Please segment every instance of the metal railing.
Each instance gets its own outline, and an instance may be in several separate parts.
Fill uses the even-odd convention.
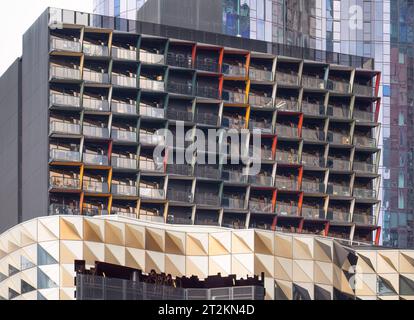
[[[225,181],[239,183],[247,183],[248,177],[249,176],[243,175],[243,173],[242,172],[229,170],[223,170],[222,173],[222,179]]]
[[[378,167],[375,165],[370,163],[354,161],[353,166],[354,170],[360,172],[372,173],[376,174],[378,171]]]
[[[83,125],[83,134],[86,136],[100,138],[109,138],[109,129],[104,127],[100,127],[88,125]]]
[[[327,115],[333,117],[345,119],[347,119],[351,116],[350,115],[349,107],[345,105],[341,106],[328,105],[327,111]]]
[[[369,215],[365,214],[358,214],[354,213],[352,218],[353,222],[354,222],[358,224],[371,225],[376,225],[376,217],[374,216]]]
[[[246,128],[246,121],[243,117],[243,119],[235,118],[228,116],[223,116],[222,121],[222,126],[231,129],[235,129],[240,130]]]
[[[50,152],[50,159],[55,161],[80,162],[80,152],[76,151],[65,150],[55,149],[51,149]]]
[[[296,179],[292,179],[285,177],[280,176],[276,176],[276,188],[280,190],[289,190],[294,191],[298,190],[298,182]]]
[[[118,129],[112,128],[111,136],[115,141],[132,142],[137,142],[137,132],[135,131],[120,130]]]
[[[244,66],[232,65],[227,63],[223,63],[222,66],[222,73],[226,75],[240,77],[246,77],[247,72],[246,71],[246,67]]]
[[[299,131],[297,127],[288,126],[286,125],[276,124],[276,133],[278,136],[292,138],[298,138],[299,136]]]
[[[298,85],[299,83],[299,79],[298,74],[294,73],[288,73],[280,72],[276,72],[276,82],[280,82],[285,84]]]
[[[113,183],[111,187],[112,194],[116,195],[125,196],[138,196],[138,190],[136,186],[125,185],[117,184]]]
[[[77,41],[69,40],[66,39],[52,38],[50,42],[50,48],[53,50],[57,50],[75,52],[81,52],[81,43]]]
[[[99,111],[109,111],[109,104],[108,100],[103,100],[85,97],[84,96],[82,100],[83,102],[83,107],[88,110]]]
[[[375,120],[375,114],[374,112],[366,111],[362,110],[354,109],[353,116],[357,121],[361,121],[374,122]]]
[[[269,134],[273,133],[273,129],[272,124],[271,122],[263,121],[257,121],[253,119],[250,119],[249,124],[250,129],[258,129],[263,133],[269,133]]]
[[[168,119],[184,121],[192,121],[193,116],[191,111],[181,110],[171,109],[167,109],[167,117]]]
[[[62,176],[51,176],[50,179],[50,186],[51,188],[64,189],[68,189],[75,190],[80,189],[80,179],[78,178],[73,178]]]
[[[351,193],[350,186],[345,186],[337,184],[332,183],[328,183],[327,190],[328,193],[332,195],[339,196],[343,196],[347,197],[351,196]]]
[[[84,43],[83,46],[83,53],[85,53],[85,55],[92,56],[101,57],[110,55],[109,54],[109,49],[107,46],[101,45],[97,45],[89,43]]]
[[[304,205],[302,207],[302,212],[301,216],[308,219],[325,219],[325,213],[324,209],[317,207],[312,207]]]
[[[81,215],[80,208],[75,206],[60,204],[50,204],[49,209],[49,214],[50,216],[57,215]]]
[[[374,88],[371,86],[363,85],[355,83],[354,82],[353,89],[354,94],[364,96],[373,97],[375,93],[374,92]]]
[[[269,213],[273,213],[273,205],[270,199],[260,199],[262,200],[256,199],[258,200],[254,199],[251,198],[249,201],[249,210],[253,212]]]
[[[269,186],[273,186],[274,184],[274,180],[272,176],[267,176],[260,174],[254,176],[253,175],[249,176],[249,182],[256,185]]]
[[[267,70],[263,70],[257,69],[250,67],[249,74],[249,76],[251,80],[264,81],[273,81],[274,77],[273,72]]]
[[[140,188],[139,191],[139,195],[141,198],[159,200],[164,200],[166,197],[165,191],[162,189],[141,188]]]
[[[174,66],[184,68],[192,68],[193,62],[191,55],[187,55],[174,53],[172,52],[168,52],[167,55],[167,64],[171,66]]]
[[[136,76],[129,76],[118,74],[112,74],[112,84],[118,86],[132,88],[137,88],[137,80]]]
[[[139,54],[139,58],[141,62],[144,62],[150,64],[165,64],[165,56],[162,54],[158,54],[140,50]]]
[[[50,96],[50,104],[54,106],[60,106],[71,107],[80,108],[80,98],[77,96],[70,95],[64,94],[51,93]]]
[[[160,108],[157,108],[141,104],[140,104],[139,108],[139,112],[141,116],[145,116],[149,117],[162,119],[165,118],[165,110]]]
[[[354,135],[354,144],[359,147],[362,147],[375,148],[377,145],[376,139],[362,136]]]
[[[83,207],[82,212],[83,215],[86,216],[92,217],[95,216],[104,216],[109,215],[109,213],[107,209],[98,208],[88,207]]]
[[[325,134],[323,130],[317,129],[311,129],[303,127],[302,130],[302,136],[305,140],[316,141],[324,141],[325,139]]]
[[[104,182],[87,180],[84,179],[83,184],[83,190],[87,192],[96,193],[109,193],[109,190],[108,183]]]
[[[202,71],[215,72],[215,73],[219,72],[219,66],[218,61],[213,60],[211,59],[207,59],[197,58],[195,64],[195,68]]]
[[[124,158],[116,156],[112,156],[111,161],[111,163],[114,168],[123,169],[128,169],[137,170],[138,168],[138,164],[137,159]]]
[[[192,225],[193,223],[192,219],[185,218],[181,217],[177,217],[174,215],[168,215],[167,218],[167,222],[168,224],[185,225]]]
[[[140,133],[139,137],[139,141],[141,144],[156,145],[160,145],[165,144],[165,136],[155,134],[141,133]]]
[[[189,203],[193,202],[193,197],[191,192],[190,191],[178,190],[174,189],[176,190],[169,189],[167,193],[167,196],[168,200],[173,201]]]
[[[245,93],[235,92],[236,91],[223,90],[222,95],[222,99],[230,103],[234,103],[245,104],[246,102],[246,95]]]
[[[139,81],[139,85],[141,89],[144,89],[154,91],[165,91],[165,85],[164,81],[162,81],[147,79],[141,78]]]
[[[298,164],[299,162],[299,155],[291,152],[281,151],[277,151],[276,154],[276,161],[278,162],[292,164]]]
[[[346,134],[329,131],[327,137],[328,135],[328,141],[332,143],[341,144],[351,145],[351,140],[350,136]]]
[[[197,83],[196,90],[196,96],[201,97],[213,99],[219,99],[220,97],[218,88],[217,88],[210,86],[206,86],[198,85]]]
[[[338,210],[328,209],[327,218],[328,220],[342,222],[350,222],[350,214],[351,213]]]
[[[340,170],[347,171],[351,170],[351,162],[348,160],[340,159],[329,157],[328,160],[327,164],[328,168],[335,170]]]
[[[325,108],[323,104],[321,103],[313,103],[305,101],[303,101],[302,104],[302,112],[307,115],[324,115],[325,113]]]
[[[79,124],[68,123],[57,121],[52,121],[50,124],[50,132],[53,133],[72,134],[78,135],[81,134],[81,128]]]
[[[177,175],[189,176],[192,175],[192,169],[191,165],[185,164],[169,164],[167,167],[167,173]]]
[[[377,194],[376,190],[372,189],[364,188],[360,188],[354,187],[353,190],[353,196],[358,199],[363,199],[376,200],[377,198]]]
[[[229,209],[242,210],[244,210],[245,206],[245,202],[244,199],[233,197],[223,197],[222,200],[222,206]]]
[[[319,156],[308,154],[303,153],[302,156],[302,163],[304,166],[321,168],[325,167],[325,159]]]
[[[302,75],[302,86],[307,87],[305,88],[320,89],[325,89],[325,80],[323,79],[312,76]]]
[[[167,91],[173,93],[187,95],[193,95],[193,86],[191,82],[186,82],[188,83],[182,82],[173,82],[170,80],[167,84]]]
[[[254,146],[249,146],[249,155],[251,158],[255,157],[260,156],[260,159],[265,160],[273,160],[273,151],[270,149],[258,148],[254,148]]]
[[[265,96],[253,94],[249,94],[249,104],[254,107],[269,108],[273,108],[274,106],[272,97]]]
[[[137,109],[136,104],[132,104],[120,102],[116,102],[112,101],[111,104],[111,108],[112,112],[120,114],[129,114],[133,115],[137,114]]]
[[[109,84],[109,75],[108,73],[100,72],[89,70],[84,70],[83,73],[83,80],[87,82],[90,82],[104,84]]]
[[[212,193],[196,193],[195,200],[196,203],[202,205],[215,206],[219,206],[220,204],[218,194]]]
[[[277,110],[288,111],[292,111],[294,112],[299,111],[299,105],[297,100],[288,100],[281,98],[276,98],[276,108]]]
[[[277,215],[284,216],[299,216],[299,210],[298,206],[284,203],[278,202],[276,205],[276,211]]]
[[[219,118],[216,114],[196,112],[195,117],[195,122],[208,125],[217,126]]]
[[[112,57],[116,59],[133,61],[137,61],[137,51],[136,49],[134,50],[116,47],[112,47]]]
[[[163,163],[159,163],[153,160],[139,160],[139,169],[142,171],[146,171],[155,172],[164,173],[164,165]]]
[[[99,165],[108,166],[109,164],[108,156],[104,155],[93,154],[83,153],[83,162],[86,164],[95,165]]]
[[[112,210],[111,215],[116,215],[124,217],[132,218],[136,219],[137,217],[137,213],[125,212],[124,211]]]
[[[347,82],[334,80],[328,79],[327,84],[328,91],[329,90],[346,94],[350,92],[350,84]]]
[[[325,183],[317,181],[302,180],[302,191],[306,192],[307,193],[325,193]]]
[[[54,65],[50,66],[50,75],[52,78],[66,80],[81,80],[81,75],[80,70],[72,68],[60,66],[59,66]]]
[[[221,175],[220,170],[214,166],[205,164],[206,165],[197,165],[195,168],[195,176],[197,177],[213,179],[220,179]]]

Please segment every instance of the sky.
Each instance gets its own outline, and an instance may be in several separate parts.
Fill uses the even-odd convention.
[[[25,32],[35,21],[47,7],[53,7],[73,10],[85,12],[93,12],[93,0],[2,0],[0,6],[0,39],[2,39],[0,49],[0,75],[2,75],[17,57],[21,56],[22,50],[22,36]]]

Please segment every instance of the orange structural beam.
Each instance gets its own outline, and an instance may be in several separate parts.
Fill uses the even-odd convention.
[[[250,90],[251,86],[251,82],[252,81],[248,80],[246,82],[246,88],[245,103],[248,103],[249,99]]]
[[[249,123],[250,119],[251,109],[250,105],[249,105],[246,110],[246,120],[245,129],[248,129],[249,127]]]
[[[272,231],[276,231],[278,217],[276,216],[275,216],[272,223],[272,228],[271,226]]]
[[[80,196],[80,206],[79,210],[80,208],[80,213],[83,214],[83,210],[84,198],[85,196],[83,191]]]
[[[299,210],[298,215],[301,215],[302,208],[303,204],[304,194],[305,193],[301,192],[299,197],[298,210],[298,212]]]
[[[246,58],[246,62],[245,66],[246,72],[246,78],[250,79],[248,78],[250,78],[249,73],[251,58],[251,53],[249,53],[251,52],[247,53]]]
[[[303,232],[304,222],[306,220],[302,219],[301,218],[298,229],[298,233],[302,233]]]
[[[222,98],[222,94],[224,85],[224,76],[222,75],[220,75],[219,80],[219,96],[220,100]]]
[[[298,134],[300,138],[302,135],[302,131],[304,116],[303,114],[300,114],[299,117],[298,130]]]
[[[113,147],[113,141],[111,140],[109,141],[108,152],[108,158],[110,164],[111,162],[112,153]]]
[[[112,209],[113,196],[111,194],[108,200],[108,208],[107,206],[108,210],[108,214],[111,215]]]
[[[221,73],[222,73],[222,68],[224,57],[224,48],[220,48],[219,55],[219,68],[218,72]]]
[[[272,148],[272,158],[275,159],[277,147],[277,137],[276,135],[273,139]]]
[[[381,232],[381,228],[380,226],[377,228],[375,240],[375,245],[379,245]]]
[[[272,211],[274,212],[276,208],[277,194],[277,190],[276,188],[273,192],[272,199]]]
[[[324,233],[325,236],[328,236],[329,233],[330,223],[328,220],[325,224],[325,228]]]
[[[303,173],[304,171],[303,167],[302,165],[299,169],[298,182],[298,188],[300,191],[302,184],[303,177]]]
[[[195,45],[193,45],[192,50],[192,67],[195,68],[196,66],[196,58],[197,46]]]

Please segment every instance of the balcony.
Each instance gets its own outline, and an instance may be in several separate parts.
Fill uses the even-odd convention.
[[[371,86],[362,85],[355,83],[354,82],[353,88],[354,94],[357,95],[368,97],[373,97],[375,93],[374,92],[374,88]]]
[[[303,182],[302,180],[302,191],[308,193],[325,193],[325,183],[324,183],[317,181],[304,180]]]
[[[328,166],[330,169],[342,171],[350,171],[351,169],[351,162],[348,160],[339,159],[335,158],[328,158]]]
[[[331,221],[344,222],[349,223],[350,221],[350,214],[351,213],[338,210],[328,209],[327,219]]]
[[[137,61],[137,51],[123,48],[116,47],[112,47],[112,57],[115,59],[125,60],[132,61]]]
[[[60,215],[76,215],[76,216],[81,214],[79,208],[75,206],[66,205],[62,204],[51,204],[49,207],[49,216]]]
[[[205,113],[197,112],[195,115],[195,122],[201,124],[209,125],[213,126],[217,126],[219,118],[216,114],[209,113]]]
[[[249,181],[251,184],[263,186],[267,186],[269,187],[274,185],[274,181],[272,176],[267,176],[259,174],[254,176],[253,175],[249,176]]]
[[[222,122],[222,126],[227,128],[230,129],[234,129],[238,130],[245,129],[246,127],[246,122],[244,119],[240,118],[236,118],[229,116],[223,116]]]
[[[79,52],[78,53],[82,52],[81,47],[81,43],[77,41],[67,40],[66,39],[52,38],[50,42],[50,46],[51,50],[56,51]]]
[[[115,168],[120,169],[124,169],[137,170],[138,168],[138,163],[136,159],[124,158],[119,157],[115,156],[112,156],[111,161],[112,166]]]
[[[192,175],[192,169],[191,165],[185,164],[169,164],[167,168],[167,173],[175,175],[190,176]]]
[[[81,133],[81,128],[79,124],[68,123],[57,121],[52,121],[50,124],[50,133],[61,134],[76,135],[80,135]]]
[[[165,117],[165,110],[160,108],[151,107],[146,105],[140,104],[139,108],[139,112],[141,116],[144,116],[153,118],[164,119]]]
[[[80,70],[72,68],[52,65],[50,68],[50,76],[52,79],[67,80],[81,80],[81,75]]]
[[[220,203],[218,195],[215,193],[203,193],[199,194],[196,194],[196,200],[195,198],[196,203],[200,205],[215,206],[215,207],[220,206]]]
[[[325,162],[324,158],[315,155],[309,154],[302,154],[302,163],[303,165],[308,167],[323,168],[325,167]]]
[[[100,57],[104,57],[109,56],[109,50],[107,46],[101,45],[97,45],[89,43],[84,43],[83,46],[83,51],[85,55],[89,56]]]
[[[325,213],[324,209],[318,207],[314,207],[303,205],[302,208],[302,217],[304,217],[306,219],[325,219]]]
[[[367,162],[363,162],[355,161],[353,165],[354,171],[362,172],[364,173],[368,173],[377,174],[378,170],[377,166],[373,164]]]
[[[260,156],[260,159],[263,160],[267,160],[272,161],[273,159],[273,152],[271,149],[267,149],[263,148],[257,149],[252,146],[249,146],[249,156],[252,158],[258,156]]]
[[[193,201],[193,197],[191,193],[192,192],[180,190],[168,190],[168,200],[177,202],[192,203]]]
[[[219,72],[219,65],[217,61],[213,59],[196,58],[196,69],[203,71],[212,72],[216,73]]]
[[[313,89],[325,89],[325,81],[326,80],[311,76],[303,75],[302,78],[302,83],[303,87]]]
[[[293,153],[284,151],[277,151],[276,154],[276,161],[281,163],[292,164],[299,164],[299,158],[298,154]]]
[[[341,119],[348,119],[350,116],[349,107],[345,105],[342,106],[328,105],[328,116],[329,116]]]
[[[186,95],[190,95],[191,97],[193,94],[193,86],[191,82],[186,83],[170,80],[167,85],[167,91],[171,93]]]
[[[329,90],[334,91],[339,93],[348,94],[350,91],[350,85],[348,82],[333,80],[329,79],[327,83],[327,87]]]
[[[50,105],[54,106],[67,107],[80,108],[80,98],[76,96],[63,94],[51,93],[50,96]]]
[[[302,112],[306,115],[317,115],[315,116],[324,115],[325,113],[325,108],[323,104],[321,103],[314,103],[303,101],[302,104]]]
[[[139,196],[144,199],[159,200],[164,200],[166,199],[166,195],[164,190],[162,189],[141,188],[140,188],[139,191]]]
[[[91,217],[96,216],[104,216],[109,215],[109,213],[107,209],[96,208],[88,207],[84,207],[82,211],[82,214],[85,216]]]
[[[133,76],[128,76],[117,74],[112,74],[112,84],[116,86],[131,88],[137,88],[137,80],[136,76],[132,77]]]
[[[284,84],[293,85],[297,86],[299,83],[299,78],[297,74],[292,73],[276,72],[276,81]]]
[[[54,161],[71,162],[80,162],[80,153],[76,151],[65,150],[55,149],[51,149],[50,152],[50,159]]]
[[[108,166],[109,164],[108,156],[104,155],[101,155],[84,153],[83,156],[83,162],[88,165],[93,165]]]
[[[90,137],[97,138],[109,139],[109,129],[107,128],[94,126],[88,125],[84,125],[83,128],[83,132],[84,136]]]
[[[222,174],[222,178],[224,181],[236,183],[247,183],[247,176],[242,174],[242,172],[231,170],[223,170]]]
[[[112,131],[111,135],[113,140],[115,141],[122,142],[126,142],[137,143],[137,133],[138,132],[134,131],[121,130],[113,128]]]
[[[286,125],[276,124],[276,133],[279,137],[292,138],[298,138],[299,136],[298,128],[296,127],[288,126]]]
[[[109,109],[109,104],[108,100],[103,100],[90,98],[84,97],[83,100],[83,107],[87,110],[97,111],[108,112],[110,108]]]
[[[245,99],[246,97],[245,93],[238,92],[226,90],[224,90],[222,94],[222,99],[226,101],[227,103],[240,104],[244,104],[246,103]]]
[[[249,74],[249,76],[251,80],[262,81],[273,81],[273,79],[274,77],[272,72],[267,70],[263,70],[257,69],[250,67]]]
[[[298,189],[298,181],[295,179],[291,179],[286,177],[278,176],[276,178],[276,185],[277,189],[282,190],[297,191]]]
[[[160,81],[148,79],[143,79],[141,78],[139,82],[140,88],[145,90],[158,91],[165,91],[165,85],[164,81]]]
[[[140,133],[139,139],[141,144],[154,145],[154,146],[159,145],[164,145],[165,143],[165,137],[161,135],[145,133]]]
[[[246,77],[246,67],[236,65],[226,64],[228,63],[223,63],[222,68],[222,72],[224,75],[238,77]]]
[[[167,218],[167,222],[168,224],[183,225],[191,225],[193,224],[192,219],[181,217],[177,217],[173,215],[168,215]]]
[[[336,196],[345,197],[350,197],[351,195],[350,187],[348,186],[341,185],[332,183],[329,183],[328,186],[327,190],[329,194]]]
[[[133,213],[127,212],[122,211],[112,210],[111,215],[117,215],[123,217],[132,218],[137,219],[137,213]]]
[[[324,134],[323,130],[318,130],[306,128],[303,127],[302,130],[302,137],[305,139],[303,140],[319,142],[320,141],[325,141],[325,132]]]
[[[366,188],[359,188],[355,187],[353,190],[353,194],[355,198],[360,199],[366,199],[373,200],[377,200],[377,193],[375,190]]]
[[[80,179],[76,178],[71,178],[63,176],[54,176],[50,177],[50,188],[55,189],[76,190],[80,190]]]
[[[375,113],[372,112],[355,109],[353,117],[358,121],[363,122],[375,122]]]
[[[249,94],[249,103],[252,107],[263,108],[273,108],[273,98],[271,97],[264,96],[252,94]]]
[[[234,197],[223,197],[222,202],[222,206],[227,209],[234,210],[244,210],[245,206],[245,202],[244,199],[242,199]]]
[[[272,134],[273,132],[273,128],[271,122],[257,121],[253,119],[250,119],[249,124],[250,129],[255,130],[253,129],[259,130],[264,134]]]
[[[139,57],[140,61],[145,63],[152,64],[158,64],[162,65],[165,64],[165,59],[164,55],[160,54],[153,53],[141,50],[140,49],[140,53]]]
[[[260,199],[262,200],[256,199],[252,199],[252,197],[249,201],[249,210],[252,212],[265,213],[272,214],[273,212],[273,206],[271,200],[267,199]]]
[[[109,190],[108,183],[104,182],[96,181],[84,180],[83,185],[83,189],[85,192],[94,193],[109,193]]]
[[[209,165],[205,164],[207,165],[197,165],[195,168],[195,176],[199,178],[213,179],[216,180],[220,179],[221,175],[220,170],[213,166]]]
[[[192,67],[193,61],[191,55],[187,55],[174,53],[172,52],[168,52],[167,55],[167,64],[171,66],[174,66],[182,68],[186,68],[191,69]]]
[[[351,140],[349,135],[347,134],[340,133],[329,131],[328,134],[328,141],[335,144],[348,145],[352,144],[351,143]]]
[[[101,84],[109,84],[109,75],[108,73],[100,72],[89,70],[84,70],[83,73],[83,80],[86,82]]]
[[[354,213],[353,216],[353,222],[357,223],[355,224],[370,225],[376,225],[376,217],[370,215],[364,214],[358,214]]]
[[[376,148],[377,145],[376,140],[377,139],[362,136],[354,135],[354,142],[355,146],[359,147],[368,148]]]
[[[193,120],[193,116],[191,111],[183,110],[179,110],[170,108],[168,109],[167,110],[167,118],[173,120],[182,121],[186,121],[190,122]]]
[[[112,193],[113,195],[124,196],[138,196],[138,190],[136,186],[124,185],[117,184],[113,184],[111,188],[112,189]]]
[[[111,109],[113,113],[129,115],[136,115],[137,113],[137,109],[136,104],[133,104],[121,102],[113,102],[112,100],[111,105]]]
[[[299,208],[295,205],[288,204],[279,202],[276,205],[276,211],[277,215],[284,216],[288,216],[295,217],[299,216]]]
[[[276,109],[278,110],[285,111],[298,112],[299,110],[299,105],[297,101],[298,100],[289,100],[278,98],[276,100]]]
[[[139,160],[139,169],[142,171],[153,172],[164,173],[164,164],[162,163],[156,163],[155,161],[151,160]]]

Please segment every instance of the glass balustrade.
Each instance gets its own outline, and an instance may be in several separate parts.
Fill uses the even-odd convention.
[[[342,222],[350,222],[350,213],[348,212],[337,210],[329,209],[328,211],[327,218],[328,220]]]
[[[187,55],[170,52],[168,52],[167,55],[167,64],[169,65],[178,67],[191,69],[193,64],[193,60],[191,56],[192,55]]]
[[[83,46],[83,53],[88,56],[100,57],[109,56],[109,50],[107,46],[103,45],[98,45],[90,43],[84,43]]]
[[[81,52],[81,43],[77,41],[70,40],[57,38],[52,38],[50,41],[50,46],[51,50],[65,51],[72,52]]]
[[[108,100],[95,99],[91,98],[83,97],[83,107],[88,110],[97,111],[101,111],[105,112],[109,111],[109,104]]]
[[[54,106],[72,107],[76,108],[80,108],[80,98],[76,96],[63,94],[54,93],[50,93],[50,104]]]
[[[376,165],[366,162],[364,162],[354,161],[353,167],[355,171],[362,172],[371,173],[376,174],[378,171],[378,169]]]
[[[93,154],[84,153],[83,156],[83,161],[85,164],[96,165],[108,166],[109,164],[108,156],[105,155]]]
[[[299,162],[299,155],[291,152],[277,151],[276,154],[276,161],[278,162],[292,164],[298,164]]]
[[[241,92],[230,91],[228,90],[224,90],[222,94],[222,99],[228,102],[229,103],[241,104],[245,104],[246,100],[246,94]]]
[[[362,188],[354,187],[353,190],[353,194],[355,198],[360,199],[365,199],[376,200],[377,198],[377,192],[373,189],[366,188]]]
[[[50,124],[50,132],[52,133],[56,133],[73,135],[77,135],[81,134],[81,128],[79,124],[68,123],[57,121],[52,121]]]
[[[133,142],[133,143],[137,142],[137,132],[133,131],[120,130],[118,129],[112,128],[112,132],[111,134],[112,138],[116,141],[129,142]]]
[[[342,185],[330,183],[329,182],[327,190],[329,194],[336,196],[343,196],[347,197],[351,196],[350,186]]]
[[[252,94],[249,94],[249,104],[254,107],[263,108],[273,108],[273,98],[271,97],[264,96]]]
[[[56,204],[51,204],[49,207],[49,214],[50,216],[57,215],[81,215],[81,213],[80,208],[74,205]]]
[[[112,194],[122,196],[137,196],[138,194],[137,188],[136,186],[126,185],[117,184],[113,183],[111,188],[112,192]]]
[[[299,83],[299,78],[297,74],[293,73],[276,72],[276,81],[281,83],[293,85],[298,85]]]
[[[116,47],[112,47],[112,57],[116,59],[133,61],[137,61],[137,52],[135,48],[134,50],[122,48]]]
[[[302,136],[305,140],[312,141],[324,141],[325,139],[325,134],[323,130],[318,130],[306,128],[302,128]]]
[[[302,112],[307,115],[324,115],[325,113],[325,108],[323,104],[321,103],[313,103],[305,101],[303,101],[302,104]]]
[[[100,127],[88,125],[84,125],[83,128],[83,133],[85,136],[99,138],[109,138],[109,129],[104,127]]]
[[[325,89],[325,80],[323,79],[311,76],[303,75],[302,78],[302,85],[307,88],[316,89]]]
[[[355,83],[354,82],[353,88],[354,94],[363,96],[372,97],[374,96],[374,88],[370,86],[363,85]]]
[[[304,217],[306,219],[325,219],[325,213],[324,209],[317,207],[315,207],[303,205],[302,208],[302,217]]]
[[[354,138],[354,144],[358,147],[376,148],[376,139],[368,137],[355,135]]]
[[[272,203],[270,199],[252,199],[252,197],[249,201],[249,210],[253,212],[266,213],[273,213],[273,207]]]
[[[329,90],[334,91],[340,93],[346,94],[350,92],[350,85],[348,82],[333,80],[329,79],[327,83],[327,87]]]
[[[276,211],[277,215],[284,216],[298,216],[299,210],[298,206],[284,203],[278,202],[276,205]]]
[[[164,171],[164,164],[157,161],[158,162],[156,162],[152,160],[140,160],[139,163],[139,168],[141,171],[158,172],[163,173]]]
[[[151,107],[146,105],[140,104],[139,108],[139,112],[141,116],[144,116],[153,118],[157,118],[161,119],[165,118],[165,110],[160,108]]]
[[[321,157],[316,155],[302,153],[302,164],[305,166],[312,167],[321,168],[325,167],[325,162],[324,158]]]
[[[233,65],[227,63],[223,63],[222,68],[222,73],[229,76],[242,77],[246,77],[247,72],[246,71],[246,67],[243,66]]]
[[[298,128],[290,126],[278,124],[276,126],[276,133],[278,136],[290,138],[298,138],[299,136]]]
[[[165,85],[164,81],[160,81],[142,78],[141,78],[139,82],[140,88],[143,89],[154,91],[165,91]]]
[[[50,68],[50,76],[55,79],[66,80],[81,80],[81,75],[80,70],[73,68],[61,66],[52,65]]]
[[[87,180],[88,179],[84,179],[83,184],[83,189],[85,192],[96,193],[107,193],[109,192],[108,183],[104,182]]]
[[[254,176],[249,176],[249,179],[250,183],[257,185],[269,186],[273,186],[273,177],[271,176],[267,176],[259,174]]]
[[[368,111],[361,110],[355,109],[353,113],[353,117],[358,121],[375,122],[375,113]]]
[[[273,81],[273,77],[274,78],[272,71],[257,69],[250,67],[249,74],[249,76],[251,80],[262,81]]]
[[[161,189],[142,188],[140,188],[139,191],[139,196],[142,198],[158,200],[163,200],[166,198],[165,191]]]
[[[50,159],[55,161],[74,162],[80,162],[80,154],[78,151],[74,151],[57,149],[51,149],[50,152]]]
[[[138,169],[138,166],[137,159],[126,158],[114,156],[112,156],[111,161],[111,163],[114,168],[121,169],[129,169],[134,170]]]
[[[306,192],[307,193],[325,193],[325,184],[321,182],[317,181],[302,180],[302,191]]]
[[[198,97],[202,97],[212,99],[219,99],[219,91],[217,88],[210,86],[205,86],[197,85],[196,90],[196,94]]]
[[[121,102],[116,102],[112,101],[111,104],[111,108],[112,112],[120,114],[126,114],[133,115],[137,114],[137,109],[136,104],[125,103]]]
[[[297,100],[289,100],[278,98],[276,100],[276,109],[278,110],[287,111],[291,111],[295,112],[299,111],[299,105]]]
[[[376,225],[376,217],[366,214],[358,214],[354,213],[353,216],[353,222],[355,222],[357,224],[372,225]]]
[[[273,128],[271,122],[263,121],[257,121],[253,119],[250,119],[249,124],[250,129],[254,130],[255,129],[259,130],[263,133],[265,133],[269,134],[273,133]]]
[[[277,176],[276,179],[276,188],[278,188],[280,190],[287,190],[294,191],[298,190],[298,181],[295,179],[293,179],[285,177]]]
[[[237,210],[244,210],[245,204],[245,203],[244,199],[242,199],[234,197],[223,197],[222,202],[223,207],[230,209]]]
[[[62,189],[66,189],[75,190],[80,189],[80,180],[79,178],[75,178],[63,176],[51,176],[50,179],[50,186],[51,188]]]
[[[137,86],[137,80],[136,76],[128,76],[117,74],[112,74],[112,84],[116,86],[127,87],[132,88],[136,88]]]
[[[140,61],[145,63],[152,64],[165,64],[165,56],[161,54],[158,54],[140,50],[140,54],[139,57]]]
[[[109,84],[109,74],[107,73],[94,71],[92,70],[84,70],[83,73],[83,80],[87,82],[103,84]]]

